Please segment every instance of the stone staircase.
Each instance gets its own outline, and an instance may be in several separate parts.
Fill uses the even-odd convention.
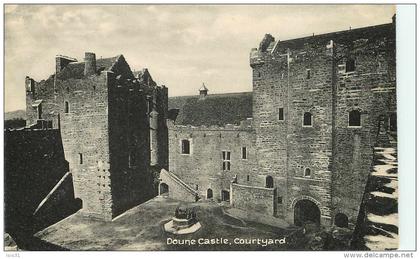
[[[162,169],[160,173],[159,180],[160,178],[161,183],[167,184],[169,188],[169,192],[168,195],[169,197],[177,200],[194,202],[199,200],[199,195],[197,191],[183,181],[177,176],[173,173],[164,169]]]
[[[356,238],[356,249],[383,250],[391,250],[398,249],[399,244],[398,227],[398,181],[397,144],[396,135],[379,131],[376,147],[374,149],[374,158],[372,170],[366,187],[364,200],[361,207]]]

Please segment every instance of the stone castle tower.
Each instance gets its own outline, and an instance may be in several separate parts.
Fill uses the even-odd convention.
[[[26,77],[27,109],[27,125],[33,128],[60,128],[65,156],[74,180],[75,196],[81,198],[83,202],[82,212],[90,216],[109,220],[130,208],[153,197],[157,189],[154,185],[156,180],[152,172],[158,168],[167,168],[168,161],[166,116],[167,112],[168,92],[166,86],[157,86],[146,68],[134,74],[122,55],[110,58],[96,59],[95,53],[86,53],[84,62],[79,62],[73,58],[62,56],[56,56],[56,72],[47,79],[36,83],[31,77]]]
[[[264,176],[278,192],[277,215],[299,225],[308,218],[319,220],[321,224],[329,225],[337,215],[348,218],[349,223],[356,222],[365,186],[373,159],[373,150],[378,132],[378,125],[384,124],[389,132],[395,130],[396,107],[395,52],[395,23],[393,23],[284,41],[277,41],[268,33],[260,44],[259,48],[251,50],[250,59],[253,75],[253,113],[258,165],[258,174]]]

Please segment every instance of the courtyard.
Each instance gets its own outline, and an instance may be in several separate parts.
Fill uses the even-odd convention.
[[[302,244],[303,240],[296,240],[297,228],[280,228],[270,225],[246,221],[238,217],[229,215],[224,205],[209,201],[202,201],[194,203],[188,203],[176,201],[169,198],[158,196],[122,214],[111,221],[107,222],[85,217],[77,213],[37,233],[34,237],[41,241],[66,250],[181,250],[288,250],[303,249]],[[198,219],[202,226],[196,233],[180,235],[171,234],[164,231],[163,225],[171,219],[174,214],[175,208],[180,205],[195,207]]]

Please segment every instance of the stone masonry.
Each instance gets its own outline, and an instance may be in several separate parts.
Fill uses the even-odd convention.
[[[97,59],[94,53],[86,53],[84,62],[79,62],[75,59],[63,56],[56,56],[56,72],[47,79],[36,83],[31,77],[26,77],[27,105],[27,125],[41,125],[41,127],[60,129],[66,159],[74,180],[75,196],[82,199],[83,205],[82,212],[93,217],[109,220],[128,209],[156,195],[155,178],[152,172],[156,168],[167,168],[167,131],[166,122],[167,100],[167,87],[157,86],[146,69],[134,75],[122,54],[113,58]]]

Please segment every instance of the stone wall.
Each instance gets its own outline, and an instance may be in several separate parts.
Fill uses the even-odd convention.
[[[69,172],[69,167],[68,163],[65,159],[60,132],[57,130],[35,130],[27,129],[25,130],[5,131],[5,185],[5,231],[14,234],[24,233],[39,230],[62,219],[78,210],[81,206],[81,203],[75,199],[73,185]],[[43,200],[50,205],[33,216]],[[60,195],[52,197],[47,196],[55,188]],[[66,180],[58,184],[64,178],[69,178],[70,181]]]
[[[230,205],[235,208],[241,209],[245,211],[275,216],[277,215],[276,211],[277,205],[276,197],[277,199],[276,189],[272,188],[257,187],[255,186],[242,185],[235,183],[231,183],[230,193],[231,197],[230,201]]]
[[[395,76],[395,28],[393,24],[376,26],[285,41],[276,41],[270,35],[265,37],[260,48],[251,50],[250,61],[253,72],[253,113],[258,159],[258,174],[264,176],[271,175],[274,179],[274,186],[278,191],[278,216],[283,215],[291,224],[293,221],[294,206],[299,199],[307,199],[317,205],[321,212],[321,223],[329,224],[336,213],[342,212],[348,215],[351,221],[355,222],[372,160],[372,150],[380,117],[386,120],[396,111]],[[362,114],[362,127],[348,127],[349,111],[354,109],[360,110]],[[346,60],[355,59],[356,68],[354,72],[344,72]],[[303,117],[308,111],[311,115],[312,121],[311,125],[303,125]],[[279,116],[280,108],[283,116]]]
[[[149,121],[151,102],[158,108],[159,115],[157,127],[160,159],[157,168],[167,167],[167,130],[166,125],[167,91],[166,87],[157,87],[149,75],[147,83],[141,78],[135,78],[124,58],[121,54],[114,58],[96,60],[97,72],[88,74],[84,73],[85,62],[72,62],[56,74],[43,81],[37,82],[30,78],[26,78],[28,124],[35,124],[39,119],[52,121],[53,128],[59,128],[62,135],[65,156],[68,161],[73,178],[76,196],[83,200],[83,208],[82,212],[91,216],[108,220],[128,209],[152,197],[157,193],[154,183],[158,179],[151,172],[150,126]],[[90,53],[89,58],[95,58]]]
[[[252,129],[251,124],[251,120],[241,126],[228,125],[224,127],[212,126],[214,127],[203,127],[169,125],[169,170],[180,178],[192,188],[198,191],[201,197],[206,198],[210,188],[213,194],[212,200],[221,200],[221,190],[229,191],[230,187],[230,182],[236,175],[238,183],[259,186],[264,186],[266,180],[257,175],[254,170],[256,161],[255,142],[255,134]],[[223,164],[222,151],[230,151],[231,156],[230,161],[231,166],[229,170],[223,170]],[[190,154],[181,154],[181,140],[190,140]],[[247,155],[246,159],[242,159],[242,147],[246,148]]]

